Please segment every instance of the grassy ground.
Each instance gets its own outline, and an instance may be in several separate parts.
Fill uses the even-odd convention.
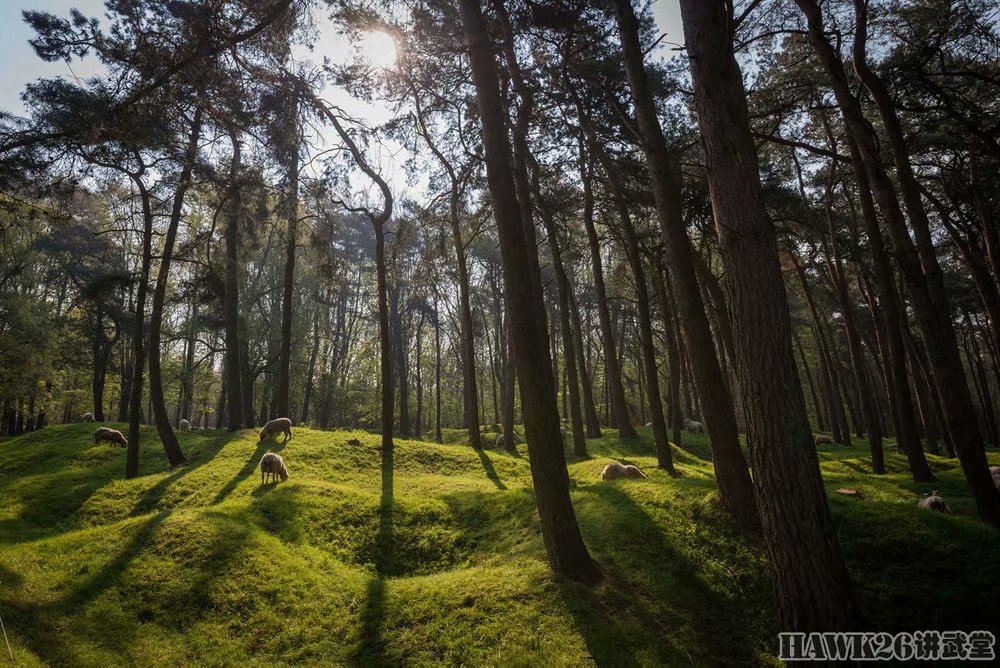
[[[288,445],[258,444],[254,432],[180,434],[190,464],[168,471],[154,430],[143,430],[142,477],[123,481],[124,451],[91,442],[92,425],[65,425],[0,442],[0,609],[18,665],[213,664],[280,663],[578,665],[773,663],[776,620],[760,547],[740,537],[718,507],[706,439],[690,433],[674,455],[684,476],[673,479],[656,470],[648,429],[638,442],[620,442],[613,433],[589,442],[592,459],[570,460],[573,496],[586,541],[607,575],[602,585],[591,589],[551,576],[544,561],[525,456],[465,447],[458,432],[449,432],[447,445],[401,440],[391,461],[382,461],[377,434],[299,430]],[[977,522],[956,460],[930,457],[939,481],[920,485],[909,482],[903,459],[890,448],[888,476],[871,477],[863,447],[824,446],[819,450],[836,526],[871,630],[986,628],[1000,633],[1000,611],[992,602],[1000,577],[1000,535]],[[261,486],[257,462],[269,447],[285,456],[292,477],[284,484]],[[599,482],[600,471],[611,459],[638,464],[651,476],[645,481]],[[916,499],[934,489],[945,496],[957,514],[948,517],[915,509]],[[832,494],[839,485],[861,489],[867,497],[860,501]]]

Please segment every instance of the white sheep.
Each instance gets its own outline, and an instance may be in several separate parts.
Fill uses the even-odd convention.
[[[994,483],[996,487],[1000,490],[1000,466],[990,466],[989,469],[991,475]]]
[[[919,508],[947,514],[951,514],[952,511],[943,498],[937,495],[931,495],[918,501],[917,507]]]
[[[280,433],[284,434],[285,438],[281,443],[285,443],[292,438],[291,421],[289,418],[277,418],[267,422],[261,429],[259,433],[261,442]]]
[[[688,419],[684,419],[684,429],[688,431],[700,433],[704,431],[704,426],[702,422],[695,421]]]
[[[647,422],[644,426],[647,428],[651,428],[653,426],[652,422]]]
[[[99,444],[100,442],[104,441],[119,445],[124,448],[127,447],[128,441],[120,431],[106,427],[101,427],[95,430],[94,437],[95,444]]]
[[[90,412],[89,412],[82,414],[82,420],[85,422],[94,422],[95,418],[94,413]]]
[[[188,432],[192,430],[189,420],[184,418],[180,418],[178,425],[180,431]]]
[[[833,440],[830,436],[823,434],[816,435],[814,440],[816,445],[827,444],[833,444]]]
[[[505,440],[503,435],[502,434],[497,437],[497,438],[495,442],[495,447],[499,449],[505,447]]]
[[[607,481],[624,478],[631,479],[645,479],[648,477],[639,469],[633,465],[624,465],[616,462],[607,465],[602,471],[601,478],[603,481]]]
[[[265,478],[269,477],[276,483],[279,476],[284,483],[288,478],[288,472],[282,458],[276,453],[269,452],[264,454],[260,461],[260,466],[262,478],[261,485],[265,484]]]

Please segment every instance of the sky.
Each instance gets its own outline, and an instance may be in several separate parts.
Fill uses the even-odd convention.
[[[38,78],[59,76],[84,79],[99,72],[101,66],[93,59],[83,61],[46,63],[37,57],[28,42],[33,36],[33,31],[24,23],[21,13],[24,8],[48,12],[67,18],[71,9],[78,9],[86,16],[104,19],[104,0],[0,0],[0,110],[20,116],[26,113],[20,98],[26,84]],[[653,11],[661,31],[666,33],[660,48],[663,55],[683,42],[678,0],[653,0]],[[351,99],[345,92],[328,90],[323,96],[357,118],[367,118],[373,124],[388,120],[389,114],[386,109]],[[320,40],[311,55],[304,51],[299,57],[320,60],[325,56],[336,62],[345,62],[354,57],[352,46],[342,37],[334,35]],[[404,158],[394,158],[391,146],[377,160],[394,191],[407,191],[403,169]],[[323,35],[328,33],[318,23]]]
[[[104,17],[104,0],[0,0],[0,109],[20,115],[25,112],[19,96],[27,83],[41,77],[63,76],[84,78],[97,72],[97,64],[77,61],[71,64],[62,62],[46,63],[37,58],[27,41],[32,37],[32,32],[22,19],[21,12],[26,9],[50,12],[59,16],[68,16],[70,9],[76,8],[88,16]],[[683,42],[677,0],[654,0],[653,10],[662,31],[668,33],[664,42],[678,44]],[[333,44],[320,55],[334,56],[348,54],[350,50],[347,44]]]

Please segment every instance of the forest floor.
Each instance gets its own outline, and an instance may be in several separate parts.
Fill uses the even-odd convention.
[[[378,434],[298,429],[289,444],[259,443],[254,431],[179,434],[191,463],[169,471],[154,429],[143,428],[142,476],[125,482],[123,449],[92,443],[93,425],[62,425],[0,442],[0,609],[17,665],[209,664],[214,665],[299,663],[523,665],[776,663],[776,619],[762,551],[736,531],[717,503],[706,436],[686,433],[674,456],[683,477],[672,478],[657,470],[648,428],[635,442],[621,442],[613,432],[589,443],[591,459],[569,459],[573,498],[586,542],[606,574],[603,583],[591,589],[550,575],[538,531],[525,448],[515,455],[489,449],[478,452],[463,444],[399,440],[392,461],[381,461]],[[867,451],[857,447],[821,446],[820,457],[838,535],[858,590],[867,630],[988,629],[1000,634],[1000,610],[994,602],[1000,576],[1000,535],[978,522],[956,459],[929,457],[938,480],[927,485],[910,482],[903,458],[890,447],[887,476],[869,475]],[[257,461],[269,449],[282,453],[291,474],[288,483],[261,485]],[[612,459],[637,464],[649,474],[649,480],[601,483],[600,472]],[[950,517],[916,509],[916,500],[934,489],[945,496],[956,513]],[[864,492],[863,500],[833,494],[842,485]],[[990,450],[991,463],[1000,463],[1000,451]]]

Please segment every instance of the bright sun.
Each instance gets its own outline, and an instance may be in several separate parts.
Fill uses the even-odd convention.
[[[381,31],[373,31],[365,34],[362,38],[361,45],[361,54],[372,66],[380,68],[388,68],[395,64],[396,58],[396,43],[390,35]]]

